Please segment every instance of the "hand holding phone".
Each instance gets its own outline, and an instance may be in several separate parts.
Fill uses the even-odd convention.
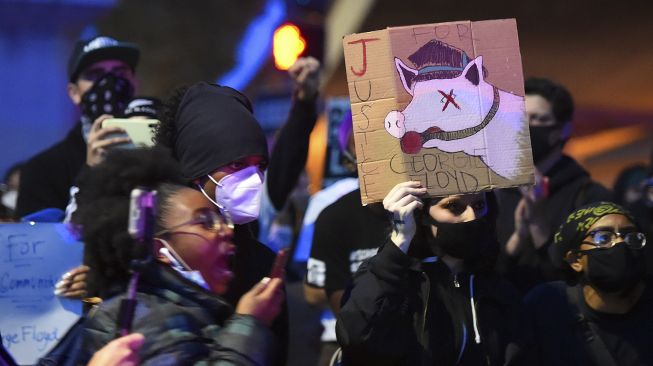
[[[124,148],[150,147],[154,145],[154,140],[155,128],[159,125],[160,121],[153,119],[136,118],[122,119],[116,119],[114,118],[105,120],[102,124],[102,129],[116,129],[123,132],[115,136],[120,137],[127,138],[129,142],[115,145],[115,147]]]
[[[104,122],[113,118],[109,115],[102,115],[95,120],[92,125],[87,137],[87,147],[86,164],[92,167],[101,163],[105,158],[107,151],[111,146],[130,143],[129,137],[128,137],[123,129],[117,126],[109,127],[102,126]]]

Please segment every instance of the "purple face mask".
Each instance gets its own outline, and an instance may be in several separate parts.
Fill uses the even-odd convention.
[[[263,180],[263,175],[255,165],[238,171],[228,175],[218,181],[209,175],[208,178],[216,184],[215,193],[215,201],[210,199],[201,187],[202,192],[227,216],[236,224],[243,224],[248,223],[257,219],[260,211],[261,191]]]

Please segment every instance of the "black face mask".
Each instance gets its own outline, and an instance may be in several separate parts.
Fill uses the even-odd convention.
[[[81,115],[81,119],[84,130],[84,136],[87,136],[93,122],[99,117],[104,114],[110,114],[116,117],[120,117],[123,113],[128,103],[133,97],[134,93],[134,89],[129,80],[115,75],[111,73],[107,73],[95,82],[91,88],[82,97],[80,105]]]
[[[582,252],[587,256],[587,268],[583,275],[584,282],[596,288],[601,291],[609,293],[627,291],[631,289],[644,278],[646,271],[646,266],[640,250],[636,250],[630,249],[624,242],[608,249],[595,249]]]
[[[550,142],[552,132],[561,129],[561,126],[557,125],[552,126],[530,127],[529,126],[532,151],[534,164],[538,164],[556,147],[561,143],[559,141]]]
[[[434,253],[437,253],[436,247],[446,254],[452,257],[468,260],[474,260],[488,254],[488,249],[492,248],[495,242],[493,232],[490,224],[486,217],[482,217],[472,221],[457,223],[442,223],[437,221],[427,214],[423,215],[424,223],[428,225],[429,234],[431,233],[430,225],[437,226],[437,231],[435,236],[429,235],[429,245]]]

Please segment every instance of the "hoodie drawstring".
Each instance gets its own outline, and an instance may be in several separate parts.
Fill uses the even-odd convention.
[[[481,343],[481,339],[480,334],[478,328],[476,311],[475,307],[474,294],[474,277],[473,273],[470,277],[469,290],[470,288],[470,297],[471,307],[473,319],[473,325],[475,336],[475,340],[476,344],[480,344]]]

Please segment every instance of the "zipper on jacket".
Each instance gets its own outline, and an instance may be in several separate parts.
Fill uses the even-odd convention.
[[[457,274],[454,274],[453,279],[453,283],[456,288],[460,288],[460,283],[458,281]]]

